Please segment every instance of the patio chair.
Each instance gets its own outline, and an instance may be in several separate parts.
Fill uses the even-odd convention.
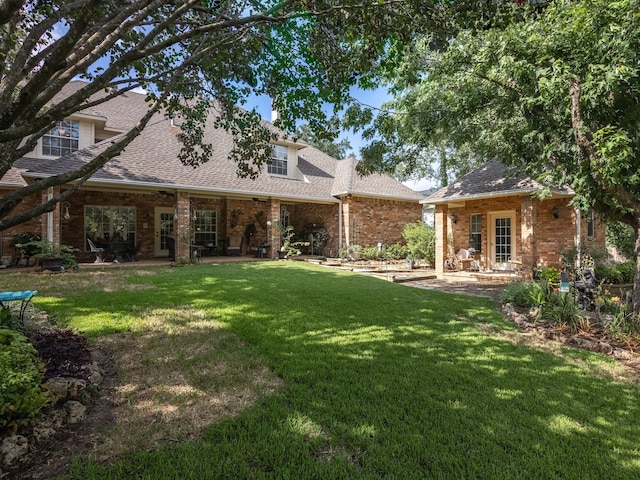
[[[96,255],[96,260],[95,258],[94,263],[103,263],[104,261],[103,256],[106,253],[104,248],[96,246],[91,239],[87,238],[87,241],[90,248],[90,251]]]
[[[227,243],[226,254],[229,255],[242,255],[243,237],[241,236],[230,236]]]
[[[459,249],[456,255],[457,261],[459,262],[460,270],[479,270],[478,262],[475,261],[473,254],[476,250]]]

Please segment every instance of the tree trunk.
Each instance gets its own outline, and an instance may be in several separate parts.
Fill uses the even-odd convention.
[[[635,227],[636,233],[635,249],[636,257],[636,272],[634,280],[633,294],[632,295],[633,311],[636,315],[640,313],[640,225]]]

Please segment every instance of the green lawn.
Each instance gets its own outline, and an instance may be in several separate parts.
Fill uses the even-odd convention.
[[[119,342],[160,332],[139,356],[153,378],[151,370],[172,361],[172,370],[185,370],[180,380],[194,391],[206,389],[234,373],[203,373],[214,354],[241,355],[239,371],[265,364],[281,385],[260,396],[249,408],[209,423],[195,438],[172,439],[152,448],[139,442],[137,448],[105,464],[86,458],[76,459],[71,478],[210,479],[308,479],[438,478],[447,479],[640,479],[640,393],[636,385],[614,381],[593,373],[593,365],[611,361],[594,353],[580,355],[584,365],[523,346],[481,333],[479,326],[510,330],[491,300],[433,292],[296,262],[264,262],[175,268],[124,269],[54,276],[0,275],[0,289],[37,288],[41,291],[34,303],[64,324],[85,333],[93,341]],[[197,344],[197,354],[184,354]],[[127,435],[120,425],[117,435]]]

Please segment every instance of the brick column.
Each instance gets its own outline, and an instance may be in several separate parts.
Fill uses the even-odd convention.
[[[191,222],[190,213],[190,197],[188,193],[184,192],[177,192],[176,199],[176,203],[177,217],[174,223],[175,253],[176,257],[176,261],[189,260],[190,248]]]
[[[520,248],[519,253],[522,261],[523,279],[528,280],[532,279],[532,270],[536,263],[537,253],[535,232],[536,218],[536,200],[528,196],[521,197],[521,222]]]
[[[444,263],[447,257],[448,253],[447,237],[449,232],[448,225],[448,209],[446,205],[439,205],[441,204],[435,206],[435,230],[436,234],[435,247],[435,272],[438,277],[442,277],[444,274]]]
[[[271,245],[270,259],[279,258],[279,254],[281,246],[281,237],[279,229],[273,225],[269,225],[267,233],[268,237],[268,241]],[[268,211],[268,221],[271,222],[280,221],[280,210],[281,204],[278,199],[271,199]]]

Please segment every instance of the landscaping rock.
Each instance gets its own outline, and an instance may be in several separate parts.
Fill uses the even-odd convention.
[[[46,426],[42,425],[40,426],[35,426],[33,429],[33,437],[36,443],[41,443],[45,442],[54,436],[58,432],[53,428]]]
[[[67,422],[70,424],[76,424],[81,422],[85,419],[86,415],[86,406],[77,401],[71,400],[65,403],[64,407],[67,413]]]
[[[4,438],[0,446],[0,458],[2,458],[2,467],[11,467],[19,464],[24,460],[28,452],[29,447],[27,438],[20,435],[15,435]]]
[[[526,315],[517,313],[514,312],[514,313],[510,315],[512,319],[512,320],[518,327],[523,328],[528,328],[529,324],[529,319]]]
[[[567,340],[568,344],[577,346],[581,348],[587,349],[591,349],[592,345],[592,343],[590,340],[579,337],[572,337]]]
[[[90,381],[92,386],[97,387],[101,385],[103,381],[103,376],[100,367],[97,362],[93,362],[89,367],[90,372]]]
[[[40,420],[38,421],[38,425],[44,427],[54,428],[58,428],[63,426],[67,420],[68,415],[65,409],[57,408],[42,415]]]
[[[599,342],[595,342],[592,346],[592,350],[607,354],[612,354],[614,349],[613,348],[610,344],[606,343],[607,342],[597,341]]]
[[[503,304],[502,309],[503,313],[507,314],[507,315],[515,311],[515,309],[512,304],[508,303],[504,303],[506,304]]]
[[[632,354],[632,353],[628,351],[623,349],[615,348],[612,353],[613,357],[619,360],[631,360],[636,361],[637,357]]]
[[[49,395],[53,397],[56,402],[63,400],[80,400],[84,395],[86,387],[86,381],[81,379],[56,377],[58,378],[52,378],[46,381],[43,385],[43,389],[49,393]]]

